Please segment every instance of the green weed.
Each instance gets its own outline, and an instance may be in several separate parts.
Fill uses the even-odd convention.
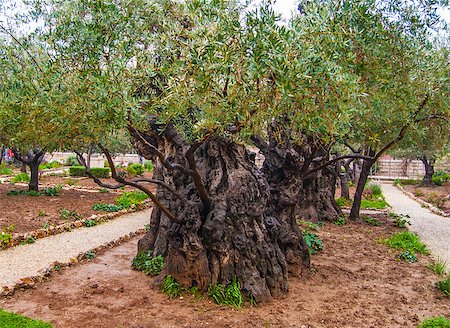
[[[82,219],[82,216],[75,211],[76,210],[71,211],[67,209],[64,208],[59,211],[61,220],[62,219],[65,220],[73,219],[76,220]]]
[[[417,261],[417,257],[415,253],[414,252],[406,251],[401,253],[396,257],[400,260],[405,261],[411,263],[415,262]]]
[[[351,205],[352,201],[350,200],[345,199],[344,197],[341,197],[335,200],[339,207],[342,208],[349,207]]]
[[[161,273],[164,265],[164,258],[161,254],[155,257],[152,257],[152,251],[148,251],[146,252],[142,252],[132,259],[132,269],[143,271],[147,275],[155,276]]]
[[[450,298],[450,272],[447,276],[447,277],[440,281],[436,282],[436,287],[440,290],[449,298]]]
[[[309,251],[310,254],[313,255],[323,250],[323,243],[321,239],[315,234],[305,230],[304,232],[303,230],[303,236],[304,240],[308,247]]]
[[[225,287],[221,284],[215,284],[210,286],[208,290],[208,294],[217,304],[222,305],[228,305],[239,308],[243,305],[243,299],[242,294],[240,290],[240,284],[234,276],[231,283]]]
[[[123,208],[122,206],[113,204],[108,204],[98,203],[93,205],[92,209],[96,211],[115,212],[122,210]]]
[[[92,227],[97,225],[98,223],[97,221],[90,219],[86,220],[85,219],[84,226],[87,227]]]
[[[333,222],[334,224],[339,225],[345,225],[346,223],[346,219],[343,217],[339,217],[334,221]]]
[[[96,256],[96,254],[92,251],[88,251],[85,253],[85,257],[89,260],[91,260],[95,258]]]
[[[411,217],[408,215],[401,214],[399,215],[395,213],[391,212],[387,215],[394,220],[393,221],[394,226],[401,228],[404,228],[407,224],[410,225],[412,224],[406,219],[409,219]]]
[[[150,172],[153,170],[153,165],[152,161],[145,161],[144,164],[145,171],[146,170]]]
[[[382,222],[375,218],[368,216],[364,218],[365,222],[370,225],[375,226],[381,226],[382,224]]]
[[[120,197],[116,198],[116,205],[121,206],[126,209],[130,208],[130,207],[142,204],[144,200],[148,198],[148,195],[143,192],[137,191],[132,191],[130,192],[126,192],[122,193]]]
[[[414,233],[407,231],[403,231],[405,232],[400,232],[395,234],[389,238],[381,240],[381,242],[386,245],[392,248],[397,249],[401,249],[405,251],[409,251],[411,253],[428,254],[429,252],[425,244],[422,243],[418,235]]]
[[[41,209],[38,210],[38,215],[39,217],[43,217],[47,215],[46,214],[45,210]]]
[[[176,282],[174,278],[170,275],[167,275],[164,279],[161,289],[162,292],[167,295],[171,298],[175,298],[181,296],[183,289],[180,284]]]
[[[134,177],[143,175],[144,171],[144,168],[142,164],[138,163],[134,163],[127,166],[126,171],[128,174],[129,175]]]
[[[7,167],[3,164],[1,164],[0,167],[0,175],[11,175],[13,173],[12,169],[11,169]]]
[[[370,200],[366,199],[361,200],[361,209],[384,209],[389,206],[388,204],[383,197],[378,197],[378,198],[374,200]]]
[[[441,277],[444,277],[446,270],[446,262],[438,258],[437,260],[427,265],[427,269],[428,268],[436,274]]]
[[[22,172],[22,173],[15,175],[11,180],[12,183],[29,182],[30,180],[30,176],[29,178],[28,174]]]

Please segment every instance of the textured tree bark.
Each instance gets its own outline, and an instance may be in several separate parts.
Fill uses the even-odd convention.
[[[340,172],[340,169],[342,165],[341,160],[337,165],[337,166],[339,169],[340,174],[339,177],[341,193],[340,196],[341,197],[347,200],[351,199],[350,198],[348,182],[348,175],[345,169],[344,172]]]
[[[18,150],[13,150],[16,159],[22,163],[22,168],[25,168],[25,174],[26,172],[27,165],[30,169],[30,181],[28,187],[29,191],[39,191],[39,166],[43,159],[45,154],[44,150],[36,149],[32,150],[34,151],[30,151],[25,155],[21,154]]]
[[[425,171],[425,173],[422,181],[422,185],[425,186],[433,186],[434,184],[432,180],[432,176],[434,175],[434,167],[435,159],[431,158],[427,158],[429,157],[425,156],[420,157],[420,159],[424,165]]]
[[[362,196],[364,189],[366,183],[370,174],[370,169],[376,161],[375,157],[373,160],[363,160],[363,162],[359,176],[356,190],[354,196],[352,207],[349,215],[349,219],[354,220],[358,219],[360,215],[360,211]],[[366,151],[368,156],[375,156],[375,151],[371,150]]]
[[[165,182],[186,198],[181,199],[166,189],[158,186],[157,191],[158,198],[175,216],[181,220],[180,224],[173,222],[156,207],[153,211],[150,222],[150,230],[139,242],[137,251],[152,250],[154,255],[163,255],[165,259],[165,267],[161,277],[169,273],[184,287],[196,286],[202,290],[207,290],[210,284],[218,283],[227,284],[235,277],[240,281],[242,291],[246,294],[251,293],[258,302],[264,302],[287,293],[289,289],[287,278],[290,273],[299,274],[309,266],[309,254],[294,217],[283,213],[278,214],[271,196],[266,178],[256,166],[246,148],[222,138],[212,138],[199,145],[194,152],[196,169],[199,174],[209,198],[207,203],[199,191],[198,184],[192,175],[178,169],[168,170],[158,157],[154,156],[155,152],[149,144],[156,148],[172,163],[193,169],[186,156],[190,148],[173,129],[168,128],[163,135],[158,134],[155,129],[144,136],[148,144],[135,140],[135,147],[148,159],[152,159],[156,166],[154,178]]]

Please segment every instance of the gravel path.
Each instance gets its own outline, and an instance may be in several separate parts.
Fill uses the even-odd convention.
[[[393,212],[397,214],[406,214],[410,216],[411,225],[409,229],[417,233],[425,244],[427,245],[434,256],[446,262],[449,269],[450,267],[450,218],[437,215],[426,208],[421,207],[419,203],[411,199],[396,187],[391,184],[383,183],[381,185],[383,193],[387,201],[392,207]]]
[[[24,278],[38,275],[39,271],[48,268],[56,261],[64,263],[68,262],[79,254],[116,240],[123,236],[143,228],[150,220],[151,208],[143,211],[126,214],[118,218],[96,226],[88,228],[79,228],[72,231],[36,240],[35,243],[15,247],[0,251],[0,287],[6,286],[10,287]]]

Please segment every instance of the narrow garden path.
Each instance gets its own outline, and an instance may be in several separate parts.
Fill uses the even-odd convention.
[[[32,244],[23,245],[0,251],[0,289],[5,286],[10,287],[21,281],[20,279],[39,275],[41,271],[51,267],[54,262],[68,263],[72,258],[76,258],[80,253],[84,253],[99,246],[118,240],[122,237],[135,232],[143,228],[148,223],[152,209],[145,210],[124,215],[118,218],[96,226],[88,228],[80,228],[67,232],[37,240]]]
[[[446,262],[448,268],[450,268],[450,218],[437,215],[433,213],[428,209],[423,207],[417,202],[411,199],[396,187],[389,183],[381,183],[382,191],[387,201],[391,206],[393,211],[397,214],[404,214],[410,216],[409,220],[411,224],[408,228],[419,235],[423,242],[427,245],[434,256]]]

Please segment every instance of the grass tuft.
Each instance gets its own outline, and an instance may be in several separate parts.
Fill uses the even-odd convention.
[[[13,327],[22,328],[52,328],[51,324],[43,322],[44,321],[35,320],[16,314],[9,312],[0,309],[0,328],[15,328]]]
[[[405,251],[409,251],[411,253],[428,254],[429,252],[425,244],[421,242],[421,241],[418,235],[414,233],[407,231],[403,231],[405,232],[400,232],[395,234],[389,238],[380,241],[384,244],[392,248],[397,249],[401,249]]]

